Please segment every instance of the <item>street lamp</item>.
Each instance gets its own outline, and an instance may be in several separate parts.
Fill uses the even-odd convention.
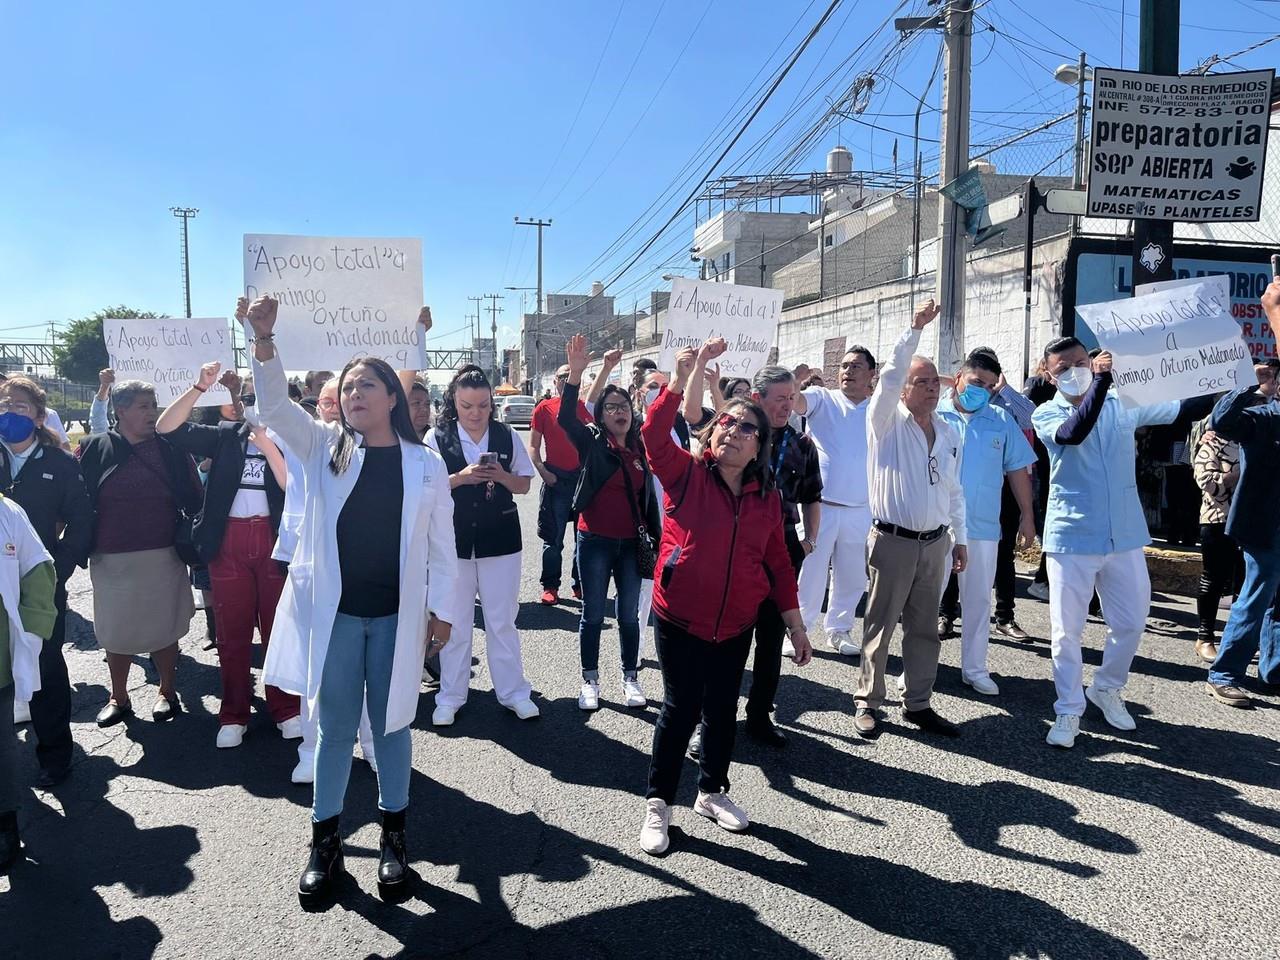
[[[1073,177],[1073,189],[1079,189],[1083,182],[1084,152],[1085,84],[1093,80],[1094,70],[1087,65],[1085,52],[1080,52],[1078,64],[1063,63],[1054,70],[1054,79],[1069,86],[1075,86],[1077,91],[1076,114],[1076,136]]]

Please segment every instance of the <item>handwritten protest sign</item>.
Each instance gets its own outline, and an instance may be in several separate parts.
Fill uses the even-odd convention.
[[[224,318],[147,318],[143,319],[109,319],[104,321],[104,338],[111,368],[115,371],[117,382],[132,379],[141,380],[155,384],[157,404],[165,408],[184,393],[197,381],[200,368],[206,362],[219,361],[224,370],[236,368],[228,321]],[[196,406],[212,406],[231,402],[230,393],[218,383],[197,399]]]
[[[275,338],[282,358],[290,369],[338,369],[355,355],[366,354],[382,357],[398,369],[418,369],[425,365],[424,343],[415,321],[423,301],[422,247],[420,239],[330,238],[277,235],[244,235],[244,290],[249,299],[268,294],[280,302]]]
[[[1161,288],[1137,297],[1077,307],[1078,312],[1098,338],[1099,344],[1113,355],[1113,376],[1121,401],[1130,408],[1234,389],[1255,382],[1250,351],[1242,339],[1240,326],[1232,317],[1228,279],[1221,275],[1150,285]]]
[[[776,341],[777,325],[781,315],[783,291],[774,289],[678,278],[673,280],[671,294],[658,364],[659,369],[673,372],[677,353],[685,347],[698,348],[707,338],[724,337],[728,343],[728,351],[718,359],[721,375],[749,378],[767,363],[769,353]]]

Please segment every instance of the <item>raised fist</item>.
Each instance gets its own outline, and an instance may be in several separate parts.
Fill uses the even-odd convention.
[[[277,317],[278,307],[278,300],[269,296],[263,296],[255,299],[247,309],[247,319],[253,330],[255,335],[259,337],[268,337],[272,335]]]
[[[250,303],[248,297],[244,296],[239,296],[237,300],[235,311],[235,317],[236,321],[243,325],[246,319]]]
[[[100,371],[99,376],[99,382],[101,387],[109,387],[115,383],[115,371],[111,368],[107,368]]]
[[[423,306],[418,315],[417,322],[423,329],[424,333],[430,331],[433,323],[430,306]]]
[[[221,364],[217,361],[212,361],[202,365],[199,372],[197,383],[197,387],[203,391],[210,389],[218,380],[219,371],[221,370]]]

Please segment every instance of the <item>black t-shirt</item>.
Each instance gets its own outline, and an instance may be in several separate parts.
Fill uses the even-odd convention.
[[[400,532],[403,501],[403,477],[399,443],[392,446],[366,448],[360,475],[338,518],[337,539],[342,586],[338,612],[351,616],[369,618],[393,615],[398,612],[400,568]]]

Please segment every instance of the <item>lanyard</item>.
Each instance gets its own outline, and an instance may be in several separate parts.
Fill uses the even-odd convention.
[[[779,477],[781,469],[784,463],[785,456],[793,435],[791,431],[784,432],[784,438],[774,458],[773,465],[773,479],[776,487],[779,483]]]

